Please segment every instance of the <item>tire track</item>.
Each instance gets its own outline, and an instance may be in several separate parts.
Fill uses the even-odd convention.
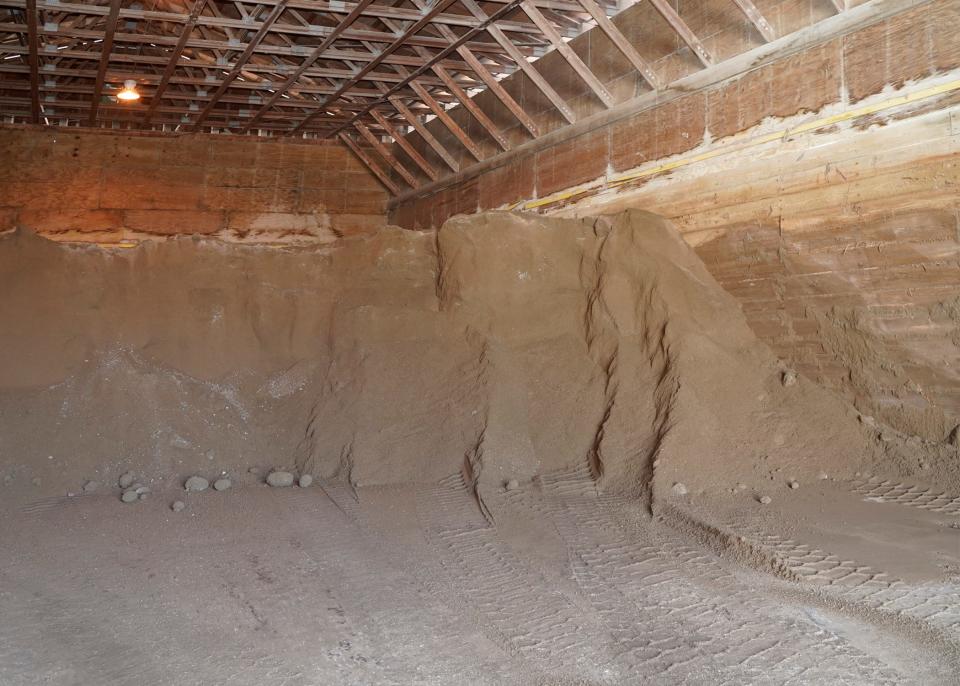
[[[612,633],[618,645],[617,659],[624,673],[648,676],[634,679],[629,683],[651,683],[649,675],[660,675],[652,682],[676,684],[729,683],[848,683],[869,684],[904,683],[903,677],[815,624],[786,617],[775,602],[759,597],[720,566],[716,559],[698,549],[674,542],[663,543],[653,530],[625,530],[613,514],[629,505],[624,499],[597,496],[592,482],[583,471],[545,476],[541,480],[556,526],[571,551],[576,579]]]
[[[460,475],[455,475],[432,487],[424,487],[418,495],[417,508],[424,530],[447,564],[451,584],[502,641],[504,649],[515,653],[543,672],[588,679],[598,683],[624,683],[622,674],[613,673],[609,667],[612,657],[607,632],[596,616],[586,615],[567,597],[553,588],[541,574],[521,563],[480,512]]]
[[[955,496],[924,486],[874,478],[864,480],[850,481],[852,492],[862,495],[866,501],[886,503],[894,503],[927,510],[944,514],[960,516],[960,496]]]

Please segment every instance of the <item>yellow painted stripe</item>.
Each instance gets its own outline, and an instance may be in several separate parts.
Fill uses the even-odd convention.
[[[719,148],[606,180],[603,184],[564,191],[544,198],[530,201],[519,201],[509,206],[508,210],[514,210],[522,206],[523,209],[533,209],[565,200],[576,195],[590,190],[615,187],[622,185],[631,181],[753,147],[808,132],[947,93],[960,89],[960,79],[913,92],[802,124],[792,128],[788,128],[760,136],[740,144]]]

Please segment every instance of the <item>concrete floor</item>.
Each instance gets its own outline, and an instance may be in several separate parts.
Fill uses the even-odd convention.
[[[361,489],[358,501],[347,487],[331,484],[290,490],[255,486],[190,495],[186,511],[173,513],[168,504],[184,494],[154,494],[146,501],[126,506],[113,493],[2,505],[0,535],[0,685],[112,685],[543,684],[956,684],[960,633],[960,583],[911,577],[900,581],[845,559],[763,529],[767,524],[731,507],[725,526],[738,531],[743,546],[721,557],[616,498],[596,496],[589,482],[576,474],[556,476],[491,496],[492,527],[456,477],[432,486]],[[869,505],[913,517],[911,527],[938,526],[955,515],[878,502]],[[862,503],[862,494],[846,493],[851,502]]]

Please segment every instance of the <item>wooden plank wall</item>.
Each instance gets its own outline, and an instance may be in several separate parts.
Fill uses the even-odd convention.
[[[183,234],[211,235],[237,242],[311,242],[334,240],[337,236],[374,231],[385,223],[386,191],[350,151],[334,141],[323,144],[286,139],[273,141],[205,135],[166,136],[33,127],[0,127],[0,157],[6,163],[0,167],[0,230],[23,226],[53,239],[113,243],[127,240]]]

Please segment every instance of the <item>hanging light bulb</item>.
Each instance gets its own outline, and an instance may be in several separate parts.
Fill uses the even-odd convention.
[[[140,99],[140,95],[136,89],[136,81],[132,79],[129,79],[124,82],[124,87],[116,94],[117,100],[128,101],[135,101]]]

